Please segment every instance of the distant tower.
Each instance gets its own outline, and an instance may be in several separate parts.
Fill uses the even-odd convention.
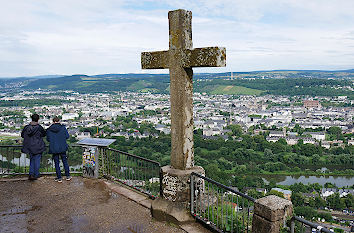
[[[231,72],[231,80],[233,80],[233,72]]]
[[[286,131],[287,133],[286,127],[284,125],[282,132],[283,130],[283,135],[285,138],[286,134]]]

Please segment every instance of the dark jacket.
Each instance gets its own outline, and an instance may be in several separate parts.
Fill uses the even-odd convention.
[[[65,126],[60,124],[61,123],[53,123],[47,130],[47,140],[50,144],[49,145],[49,153],[53,154],[62,153],[66,152],[68,148],[68,145],[66,141],[69,137],[68,131],[67,130]]]
[[[45,150],[45,144],[42,137],[45,137],[46,133],[42,126],[40,125],[36,122],[31,122],[30,124],[25,126],[21,133],[21,137],[24,138],[23,142],[22,151],[21,149],[22,152],[30,155],[34,155],[43,153]]]

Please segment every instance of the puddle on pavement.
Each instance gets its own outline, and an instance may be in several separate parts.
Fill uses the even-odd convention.
[[[107,187],[103,182],[95,180],[89,179],[84,179],[83,184],[85,188],[91,189],[95,189],[101,192],[97,200],[100,204],[108,203],[111,199],[115,199],[119,197],[119,195],[118,194],[113,192],[107,188]]]
[[[90,227],[89,225],[90,223],[89,218],[86,216],[72,216],[71,218],[72,222],[72,226],[70,230],[72,232],[81,232],[89,230],[88,228]]]
[[[27,216],[26,216],[29,212],[38,210],[42,207],[38,206],[29,206],[25,205],[27,206],[22,206],[16,207],[0,212],[1,231],[2,232],[19,232],[17,233],[27,232]]]
[[[70,185],[78,187],[83,187],[83,180],[81,179],[76,179],[75,177],[70,181]]]
[[[113,192],[110,193],[110,194],[113,199],[115,199],[119,197],[119,195],[117,193]]]
[[[143,225],[139,224],[133,224],[135,225],[130,225],[128,228],[128,230],[134,233],[144,233],[145,231]]]
[[[110,233],[145,233],[146,231],[146,230],[142,224],[132,224],[128,225],[123,225],[119,227],[114,228],[109,230]]]
[[[14,215],[25,214],[26,214],[31,211],[39,210],[42,207],[40,206],[21,206],[19,207],[15,207],[5,211],[1,212],[0,211],[0,216]]]
[[[95,232],[95,230],[91,224],[92,224],[88,216],[82,215],[78,215],[80,216],[72,216],[71,218],[71,222],[72,224],[69,230],[69,232]],[[137,224],[133,223],[135,224],[126,224],[109,229],[107,232],[114,233],[145,233],[146,231],[143,225],[141,224]]]

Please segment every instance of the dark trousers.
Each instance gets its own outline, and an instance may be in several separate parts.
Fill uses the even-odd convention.
[[[41,159],[42,154],[38,154],[34,155],[30,155],[30,162],[29,175],[34,177],[37,178],[38,178],[40,174],[39,175],[39,171]]]
[[[69,167],[68,163],[68,159],[66,154],[65,152],[63,153],[57,154],[53,154],[53,157],[55,165],[56,172],[57,178],[61,179],[62,178],[61,174],[59,157],[61,157],[61,159],[63,163],[64,168],[66,177],[69,177],[70,175]]]

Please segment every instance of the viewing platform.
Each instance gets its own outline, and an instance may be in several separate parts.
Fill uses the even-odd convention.
[[[0,233],[13,232],[19,233],[26,232],[124,232],[148,233],[149,232],[204,232],[206,233],[210,231],[197,224],[183,226],[179,227],[171,224],[156,221],[152,218],[150,213],[151,199],[147,196],[136,192],[115,183],[99,179],[89,179],[78,176],[74,176],[71,181],[64,181],[60,183],[55,182],[53,176],[43,176],[35,181],[28,181],[26,177],[0,178]]]
[[[20,152],[21,146],[0,146],[0,162],[2,171],[0,178],[0,217],[1,227],[0,232],[144,232],[209,232],[213,230],[217,232],[305,232],[315,229],[319,232],[331,232],[327,228],[293,215],[293,207],[291,201],[272,195],[256,199],[211,179],[200,173],[193,172],[178,183],[178,177],[164,172],[165,168],[155,161],[104,146],[83,145],[71,145],[68,153],[73,155],[76,149],[82,155],[83,161],[82,167],[77,171],[71,173],[75,175],[71,181],[55,182],[54,177],[49,175],[54,173],[51,160],[46,154],[42,158],[41,167],[42,177],[35,181],[29,181],[26,175],[28,171],[27,157]],[[185,198],[185,205],[175,207],[170,204],[181,198]],[[21,160],[24,155],[25,159]]]

